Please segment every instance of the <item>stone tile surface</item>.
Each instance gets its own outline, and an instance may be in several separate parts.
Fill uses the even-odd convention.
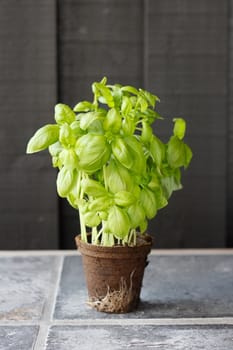
[[[52,281],[53,274],[57,263],[57,257],[53,256],[31,257],[4,257],[0,258],[0,321],[9,320],[40,320],[44,306],[50,292],[54,287],[54,281]]]
[[[229,350],[233,348],[233,326],[143,326],[68,326],[54,326],[50,330],[47,342],[47,346],[46,350],[98,350],[102,349],[107,350],[120,350],[131,349],[140,350],[147,349],[170,350],[195,350],[199,349],[210,350]]]
[[[182,255],[178,256],[174,255],[160,256],[152,255],[149,257],[150,263],[146,269],[141,297],[142,301],[138,311],[125,315],[113,315],[101,313],[91,309],[86,305],[87,295],[81,263],[81,256],[66,256],[65,258],[54,316],[55,319],[74,319],[129,318],[165,318],[170,317],[174,318],[185,317],[218,317],[233,316],[233,255]]]
[[[38,332],[39,328],[38,326],[0,326],[0,350],[30,350],[34,349],[34,346]]]
[[[117,350],[131,349],[192,350],[196,349],[213,350],[233,350],[233,255],[151,255],[149,264],[145,273],[144,285],[141,297],[142,301],[138,311],[129,314],[115,315],[100,313],[86,306],[87,295],[80,255],[68,255],[64,254],[65,258],[61,278],[59,280],[62,256],[50,255],[41,255],[10,256],[0,257],[0,350],[73,350],[91,349]],[[55,311],[52,318],[53,307],[58,283],[59,287],[55,305]]]

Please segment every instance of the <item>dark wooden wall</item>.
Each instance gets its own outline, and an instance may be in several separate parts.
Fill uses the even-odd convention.
[[[233,246],[233,182],[233,88],[232,57],[233,37],[231,0],[171,0],[20,0],[2,0],[0,6],[0,114],[1,118],[0,141],[0,168],[1,174],[0,191],[1,195],[0,214],[1,233],[0,238],[0,249],[74,248],[73,237],[79,230],[77,213],[68,206],[66,202],[57,198],[55,187],[56,172],[50,165],[49,156],[45,153],[29,156],[24,155],[27,140],[39,126],[52,121],[54,104],[58,101],[73,105],[79,100],[89,98],[91,82],[107,75],[112,83],[131,84],[148,89],[160,96],[160,113],[167,117],[165,121],[160,123],[159,132],[163,139],[167,138],[172,128],[172,117],[183,116],[188,122],[187,142],[192,146],[194,154],[192,165],[183,178],[184,189],[174,194],[168,206],[150,224],[150,232],[154,234],[157,247],[216,247]]]
[[[34,157],[25,156],[26,144],[29,136],[42,124],[46,123],[53,110],[53,106],[56,101],[56,83],[57,79],[56,70],[56,2],[44,0],[35,1],[27,0],[1,0],[0,5],[0,116],[1,120],[0,135],[0,172],[1,176],[0,187],[0,249],[7,249],[54,248],[58,246],[58,224],[57,199],[54,184],[55,174],[46,155],[42,153]]]
[[[186,117],[188,124],[188,139],[193,148],[194,154],[192,165],[184,180],[184,191],[176,194],[172,199],[171,205],[164,211],[154,227],[158,229],[158,234],[162,226],[163,237],[158,237],[160,245],[186,247],[191,246],[212,247],[224,245],[226,240],[226,200],[227,196],[226,179],[226,170],[227,156],[226,152],[227,140],[227,68],[228,46],[228,2],[215,0],[198,0],[194,2],[177,0],[171,1],[167,0],[155,1],[146,1],[146,36],[145,55],[147,63],[145,67],[146,85],[149,89],[155,89],[162,100],[161,107],[161,113],[169,116],[180,115]]]

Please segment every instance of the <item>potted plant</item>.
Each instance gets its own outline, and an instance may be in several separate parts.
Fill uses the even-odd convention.
[[[147,91],[130,86],[108,85],[105,77],[99,82],[93,82],[92,89],[94,96],[93,102],[81,101],[73,109],[64,104],[56,104],[55,109],[55,124],[48,124],[39,129],[29,141],[27,147],[27,153],[34,153],[48,148],[52,158],[52,164],[59,169],[56,183],[59,196],[66,198],[72,207],[78,210],[80,222],[80,234],[75,238],[82,255],[89,296],[89,304],[100,311],[111,312],[127,312],[136,308],[138,304],[143,275],[152,243],[151,237],[145,233],[148,221],[156,215],[158,210],[166,206],[173,191],[181,189],[181,167],[187,168],[192,157],[192,152],[188,145],[183,142],[187,123],[181,118],[173,118],[174,124],[173,133],[168,142],[164,144],[153,132],[152,123],[163,118],[154,110],[159,98]]]

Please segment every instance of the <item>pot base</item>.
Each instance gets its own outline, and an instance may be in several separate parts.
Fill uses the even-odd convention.
[[[130,286],[128,287],[126,282],[122,277],[119,286],[119,290],[112,290],[108,285],[107,293],[105,296],[101,296],[97,298],[93,296],[87,303],[87,304],[98,311],[109,313],[124,313],[129,312],[137,307],[138,303],[137,297],[134,292],[132,286],[132,277],[130,282]]]

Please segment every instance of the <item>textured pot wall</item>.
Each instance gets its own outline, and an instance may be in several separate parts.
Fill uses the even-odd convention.
[[[24,154],[26,144],[33,131],[48,121],[52,122],[54,102],[61,101],[72,105],[78,100],[90,97],[90,83],[106,74],[110,81],[132,84],[149,89],[161,97],[160,112],[168,118],[158,128],[161,138],[166,139],[172,127],[172,116],[181,116],[187,119],[189,128],[187,138],[194,151],[194,159],[184,178],[184,190],[176,193],[170,203],[150,225],[149,231],[156,235],[155,243],[159,247],[219,247],[233,244],[232,232],[233,196],[232,174],[233,170],[232,113],[232,50],[231,1],[201,0],[190,2],[183,0],[98,0],[94,1],[68,0],[8,1],[4,0],[1,5],[0,18],[0,77],[0,111],[2,125],[0,135],[1,198],[0,211],[0,222],[1,226],[0,249],[49,248],[75,248],[73,239],[79,228],[76,213],[63,201],[58,200],[55,189],[56,171],[50,167],[50,158],[44,153],[29,157]]]

